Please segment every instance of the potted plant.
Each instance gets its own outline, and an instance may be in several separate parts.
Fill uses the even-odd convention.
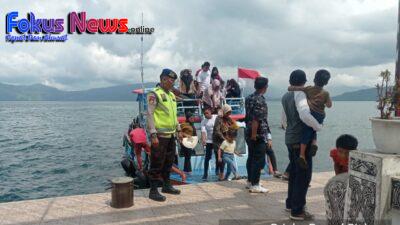
[[[377,99],[378,105],[377,107],[380,112],[380,117],[372,118],[371,117],[373,139],[376,146],[378,152],[392,154],[400,154],[400,119],[393,116],[396,104],[396,100],[393,85],[390,78],[391,76],[390,71],[386,70],[381,72],[379,76],[382,81],[376,85],[378,100]]]

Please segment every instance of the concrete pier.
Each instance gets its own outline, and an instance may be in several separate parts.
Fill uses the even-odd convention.
[[[275,223],[280,224],[284,221],[288,222],[289,213],[285,211],[285,201],[287,190],[287,182],[274,178],[261,181],[263,186],[271,190],[269,194],[251,194],[245,188],[245,181],[212,182],[181,186],[177,187],[182,190],[182,194],[177,196],[167,195],[167,201],[162,203],[155,202],[148,199],[148,190],[135,190],[134,207],[123,209],[115,209],[108,206],[112,195],[108,193],[60,197],[34,200],[4,203],[0,204],[0,224],[16,225],[39,224],[43,225],[58,224],[91,224],[95,225],[122,224],[155,224],[159,225],[170,224],[268,224]],[[307,201],[307,210],[315,215],[316,225],[325,220],[325,205],[323,193],[323,189],[328,179],[334,176],[333,172],[314,173]],[[308,220],[306,224],[311,224]]]

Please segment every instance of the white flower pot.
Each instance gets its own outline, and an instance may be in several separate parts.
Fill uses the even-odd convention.
[[[400,118],[396,116],[396,118],[388,120],[377,118],[370,118],[372,126],[372,133],[374,142],[378,152],[382,153],[391,154],[400,154]]]

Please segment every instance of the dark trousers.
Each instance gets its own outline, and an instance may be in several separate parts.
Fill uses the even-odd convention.
[[[302,135],[301,140],[301,144],[308,144],[310,141],[315,140],[317,139],[317,135],[316,131],[312,128],[303,123]],[[314,111],[311,111],[311,115],[321,124],[322,124],[325,118],[325,115]]]
[[[288,196],[286,200],[286,208],[292,209],[291,210],[292,215],[298,215],[304,212],[304,207],[306,204],[306,197],[308,190],[309,185],[311,181],[312,173],[312,157],[308,148],[306,152],[306,157],[308,168],[304,169],[299,166],[297,161],[300,156],[300,144],[295,145],[287,145],[289,153],[290,166],[288,188]],[[309,145],[306,147],[309,148]]]
[[[191,159],[192,151],[194,150],[184,147],[186,146],[181,145],[181,150],[184,156],[184,167],[183,171],[186,172],[192,172]]]
[[[154,183],[158,181],[169,182],[170,176],[170,171],[174,162],[175,156],[175,151],[176,146],[174,137],[166,138],[158,137],[159,143],[158,147],[151,146],[150,166],[149,175],[150,182],[154,182]]]
[[[246,163],[246,167],[248,175],[248,181],[253,185],[255,185],[259,184],[261,172],[261,169],[265,168],[266,162],[265,160],[267,144],[262,140],[252,141],[254,140],[246,140],[248,147],[248,158]]]
[[[221,143],[217,144],[213,144],[214,152],[215,153],[216,167],[215,171],[216,175],[221,174],[225,173],[224,172],[224,170],[225,164],[223,160],[221,161],[223,162],[218,162],[218,151],[221,144]],[[221,158],[223,153],[221,151]]]
[[[290,162],[289,162],[285,170],[285,173],[289,174],[290,172],[291,165]]]
[[[214,149],[213,143],[207,143],[206,146],[204,162],[204,169],[203,178],[207,178],[208,177],[209,161],[211,160],[213,151]],[[222,170],[221,172],[221,167],[219,162],[218,161],[218,152],[216,151],[214,151],[216,164],[215,167],[215,174],[218,175],[219,173],[223,173],[223,169],[224,169],[222,166]]]
[[[277,171],[278,170],[277,168],[276,157],[272,148],[269,148],[267,145],[266,153],[269,158],[272,165],[273,171]]]

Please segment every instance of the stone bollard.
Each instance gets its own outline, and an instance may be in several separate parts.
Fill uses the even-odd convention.
[[[391,207],[390,214],[392,222],[392,224],[400,224],[400,177],[392,177],[391,186]]]
[[[348,223],[358,224],[379,225],[383,225],[392,224],[391,219],[390,212],[391,201],[390,197],[391,189],[391,177],[393,176],[400,175],[400,155],[384,154],[372,152],[353,151],[350,153],[349,166],[349,181],[346,196],[344,217],[344,221]]]
[[[349,177],[349,173],[344,173],[333,177],[329,180],[325,186],[324,191],[325,202],[326,210],[327,225],[342,225],[344,217],[344,213],[345,199],[346,193]]]

